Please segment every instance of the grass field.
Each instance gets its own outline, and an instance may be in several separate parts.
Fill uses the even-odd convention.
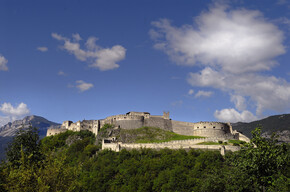
[[[158,143],[171,141],[176,140],[183,140],[200,138],[204,138],[205,137],[195,136],[191,136],[181,135],[174,133],[170,131],[163,130],[158,128],[150,127],[143,127],[141,128],[129,130],[123,130],[121,131],[121,135],[126,135],[126,137],[131,136],[135,143]]]

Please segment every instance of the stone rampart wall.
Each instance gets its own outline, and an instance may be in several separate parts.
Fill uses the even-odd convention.
[[[144,121],[142,120],[120,120],[113,122],[114,125],[120,127],[124,129],[133,129],[140,128],[144,125]]]
[[[171,120],[172,126],[172,131],[178,134],[185,135],[193,135],[194,125],[194,123],[187,122],[177,121]]]
[[[60,133],[65,132],[68,130],[66,129],[47,129],[47,133],[46,136],[50,136],[55,135]]]
[[[193,135],[196,135],[206,137],[224,137],[228,134],[223,130],[219,129],[205,128],[201,128],[203,129],[199,129],[193,130]]]
[[[152,116],[149,118],[144,120],[144,126],[152,127],[156,127],[166,130],[172,131],[172,127],[171,122],[170,120],[164,119],[160,117],[152,117]]]
[[[115,151],[118,151],[122,149],[139,149],[143,148],[160,149],[164,148],[175,149],[195,149],[214,150],[221,150],[221,149],[223,145],[200,145],[190,144],[174,143],[170,144],[160,143],[149,143],[139,144],[133,143],[135,144],[127,143],[103,143],[102,148],[103,149],[107,149]],[[236,151],[240,150],[240,147],[239,146],[235,146],[225,145],[225,150],[232,151]]]
[[[249,142],[250,142],[250,139],[246,136],[240,133],[238,133],[238,139],[242,141]]]
[[[230,133],[230,128],[228,124],[219,122],[196,122],[198,123],[194,123],[194,129],[200,130],[201,129],[209,129],[222,130],[226,132],[226,133]]]

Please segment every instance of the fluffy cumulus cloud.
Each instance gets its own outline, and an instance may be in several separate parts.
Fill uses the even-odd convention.
[[[48,50],[48,48],[46,47],[37,47],[37,50],[43,52],[47,52]]]
[[[6,103],[6,102],[2,104],[0,108],[0,112],[5,116],[0,116],[0,126],[1,126],[11,121],[13,121],[17,119],[19,119],[29,114],[30,112],[26,104],[25,103],[21,103],[18,105],[14,107],[11,103]]]
[[[150,30],[150,34],[155,43],[155,48],[163,51],[171,57],[177,64],[191,66],[195,65],[204,68],[199,72],[189,74],[187,82],[193,86],[204,87],[210,87],[227,92],[230,96],[232,101],[235,105],[236,109],[224,109],[215,112],[215,117],[220,120],[243,121],[249,121],[254,119],[258,116],[262,116],[263,110],[270,110],[283,111],[290,108],[290,84],[284,79],[268,75],[263,75],[262,71],[270,71],[273,67],[278,65],[274,58],[286,52],[283,43],[284,34],[277,27],[266,19],[261,12],[253,10],[241,9],[231,9],[228,5],[215,4],[209,8],[208,12],[202,12],[199,16],[194,19],[194,24],[177,27],[173,26],[170,21],[165,19],[153,22],[154,29]],[[249,100],[256,105],[256,115],[247,110],[246,102]]]
[[[52,37],[57,40],[59,41],[63,41],[64,42],[63,46],[60,47],[71,54],[72,54],[79,60],[88,62],[90,67],[98,68],[98,69],[102,71],[110,70],[120,67],[118,66],[120,65],[116,63],[124,59],[126,54],[126,50],[123,46],[119,45],[116,45],[110,48],[103,48],[96,44],[97,38],[95,37],[89,37],[85,43],[84,46],[84,50],[81,46],[80,41],[82,40],[81,36],[78,34],[73,34],[73,38],[71,39],[62,36],[56,33],[52,33]]]
[[[5,57],[0,54],[0,72],[1,70],[4,71],[8,71],[8,67],[7,66],[8,61]]]
[[[216,110],[214,114],[215,117],[221,121],[226,122],[248,122],[252,121],[257,120],[257,117],[254,115],[249,111],[245,110],[241,112],[241,113],[232,108],[227,109],[217,110]]]
[[[196,29],[191,25],[185,25],[179,28],[172,26],[168,20],[163,19],[152,23],[156,28],[155,31],[159,36],[155,35],[156,42],[155,47],[165,51],[171,57],[180,64],[185,65],[193,65],[197,63],[208,66],[216,67],[228,72],[237,74],[245,72],[268,70],[277,63],[273,59],[273,58],[284,53],[285,49],[282,43],[283,37],[283,33],[278,30],[276,26],[266,21],[263,16],[259,11],[252,11],[243,9],[230,11],[223,5],[216,5],[209,10],[209,12],[205,12],[195,19]]]
[[[90,83],[86,83],[86,82],[82,80],[78,80],[77,82],[76,80],[76,88],[80,89],[78,90],[82,92],[83,92],[88,90],[92,88],[93,88],[94,85]]]

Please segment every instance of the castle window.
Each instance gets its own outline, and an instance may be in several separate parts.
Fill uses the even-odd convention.
[[[206,128],[206,126],[203,127]]]

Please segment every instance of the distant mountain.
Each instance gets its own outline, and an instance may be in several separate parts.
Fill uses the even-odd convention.
[[[247,123],[240,122],[232,124],[234,130],[236,130],[251,138],[251,131],[253,130],[260,125],[262,126],[262,136],[266,137],[270,137],[273,132],[276,132],[279,137],[280,142],[281,141],[290,143],[290,114],[284,114],[280,115],[270,116],[268,117],[260,120]]]
[[[39,132],[40,138],[42,138],[46,136],[47,129],[50,128],[60,128],[61,125],[57,123],[53,122],[50,121],[42,117],[34,115],[30,116],[27,116],[21,120],[17,120],[12,122],[10,122],[0,128],[0,159],[4,159],[5,149],[7,147],[7,143],[12,140],[12,139],[16,134],[17,130],[18,130],[23,127],[27,129],[30,125],[33,127],[37,127]]]

